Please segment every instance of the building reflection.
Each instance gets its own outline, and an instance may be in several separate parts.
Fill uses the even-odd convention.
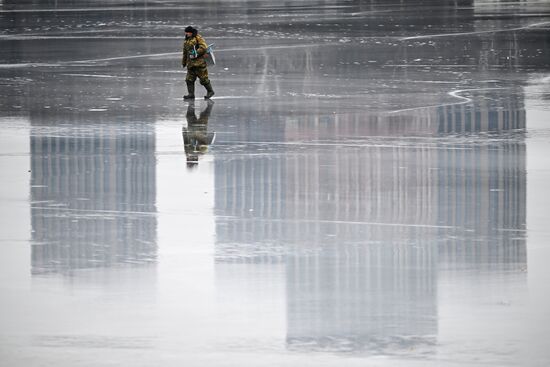
[[[287,346],[293,350],[326,350],[336,352],[378,353],[391,354],[406,351],[412,348],[433,351],[437,329],[437,242],[439,230],[444,227],[437,223],[437,171],[429,168],[437,163],[437,151],[430,145],[404,146],[387,142],[387,137],[382,141],[361,142],[353,139],[353,135],[366,137],[381,129],[378,124],[386,124],[383,120],[372,120],[365,124],[353,117],[348,125],[345,116],[339,119],[338,141],[344,141],[347,135],[349,147],[319,147],[310,155],[298,155],[287,163],[287,199],[288,237],[293,239],[287,258]],[[333,142],[330,130],[315,137],[320,141]]]
[[[335,243],[315,255],[289,255],[287,265],[287,347],[293,350],[307,351],[358,352],[392,354],[421,348],[430,353],[436,341],[437,329],[436,281],[437,271],[435,249],[425,245],[418,247],[411,244],[393,242],[371,234],[363,244],[351,245]],[[386,232],[392,237],[391,230]],[[381,242],[376,244],[371,241]]]
[[[86,123],[85,118],[77,128],[47,121],[48,116],[39,116],[31,127],[31,170],[32,274],[50,273],[67,273],[79,269],[106,267],[124,264],[145,264],[155,261],[157,250],[156,244],[155,187],[155,141],[153,125],[146,123]]]
[[[483,98],[473,98],[472,102],[467,104],[456,104],[438,107],[436,119],[439,133],[494,133],[525,129],[526,117],[523,101],[514,98],[510,98],[510,90],[500,90],[490,90],[489,98],[485,98],[483,91],[477,93],[473,92],[474,96]]]
[[[520,95],[485,91],[486,101],[415,110],[400,114],[365,116],[350,114],[293,118],[284,128],[286,148],[264,155],[244,154],[236,158],[216,161],[216,263],[224,269],[230,264],[285,264],[287,315],[287,348],[300,351],[318,350],[349,353],[400,354],[411,350],[433,353],[437,342],[438,322],[437,290],[440,267],[444,264],[446,270],[464,268],[521,271],[527,266],[524,233],[526,219],[525,148],[522,130],[525,126],[525,112]],[[478,275],[491,277],[490,271]]]

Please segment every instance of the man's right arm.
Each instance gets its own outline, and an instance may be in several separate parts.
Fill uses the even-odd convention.
[[[182,47],[182,67],[184,67],[185,69],[187,62],[187,54],[185,50],[185,47]]]

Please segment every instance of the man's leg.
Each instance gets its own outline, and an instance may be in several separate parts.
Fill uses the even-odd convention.
[[[196,68],[190,67],[188,67],[186,78],[186,83],[188,92],[189,93],[182,98],[187,99],[194,99],[195,97],[195,93],[194,95],[195,89],[195,83],[197,76],[195,69]]]
[[[210,99],[215,93],[211,85],[211,83],[208,77],[208,71],[206,67],[201,67],[197,72],[197,76],[199,77],[200,81],[200,82],[205,88],[207,92],[206,96],[203,98],[207,99]]]

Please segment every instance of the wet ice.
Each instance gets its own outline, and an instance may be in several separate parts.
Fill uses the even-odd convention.
[[[166,2],[128,4],[119,1],[35,3],[4,1],[0,6],[0,101],[2,189],[0,360],[8,365],[47,364],[86,365],[100,353],[113,363],[145,365],[305,365],[377,364],[384,365],[546,365],[549,359],[545,339],[548,329],[546,200],[548,117],[548,7],[544,2],[524,3],[469,1],[391,3],[245,2],[176,5]],[[210,69],[216,96],[207,124],[198,130],[217,136],[189,167],[185,147],[189,105],[182,102],[184,73],[179,67],[182,32],[187,23],[195,23],[210,42],[215,42],[219,65]],[[206,109],[206,101],[195,101],[196,113]]]

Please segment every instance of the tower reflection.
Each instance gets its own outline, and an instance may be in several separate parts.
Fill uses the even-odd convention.
[[[479,273],[478,277],[491,277],[491,271],[510,270],[519,272],[526,267],[525,240],[522,236],[526,221],[525,198],[525,146],[522,130],[525,126],[525,113],[520,96],[484,91],[491,103],[473,103],[412,111],[399,115],[365,115],[349,114],[296,118],[285,125],[285,147],[264,155],[244,154],[235,159],[225,159],[216,163],[216,261],[226,269],[228,264],[285,264],[287,316],[287,348],[300,351],[320,350],[348,353],[402,354],[411,350],[434,353],[438,331],[438,275],[443,264],[447,271],[466,267],[491,270]]]
[[[155,140],[152,125],[147,123],[91,124],[82,121],[78,128],[61,124],[43,122],[48,116],[41,116],[31,127],[31,163],[32,270],[33,274],[48,273],[67,273],[77,269],[108,267],[123,264],[141,264],[153,262],[156,258],[155,173]]]

